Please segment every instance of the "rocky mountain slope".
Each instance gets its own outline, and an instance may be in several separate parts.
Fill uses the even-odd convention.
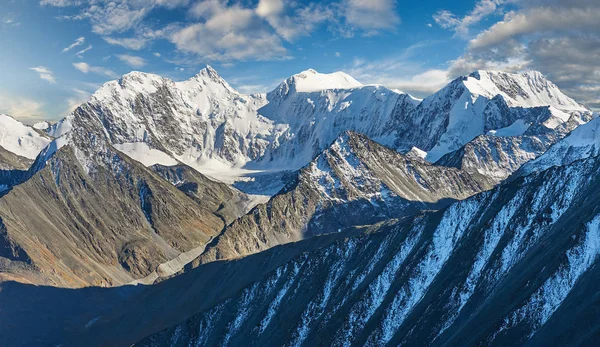
[[[210,181],[197,172],[187,176],[185,167],[174,167],[166,172],[156,168],[164,177],[175,176],[179,183],[189,185],[184,189],[180,189],[151,170],[126,156],[111,146],[100,126],[87,116],[85,108],[80,108],[71,117],[72,130],[49,144],[40,154],[27,173],[27,181],[13,187],[0,198],[0,264],[4,279],[15,279],[26,282],[45,283],[59,286],[76,287],[91,285],[120,285],[150,274],[161,264],[176,257],[181,253],[203,246],[230,221],[241,214],[243,207],[234,202],[244,200],[244,195],[220,183]],[[231,200],[231,206],[224,203]]]
[[[259,205],[228,227],[209,245],[204,253],[192,263],[191,267],[218,259],[237,257],[261,251],[276,245],[295,241],[321,234],[334,232],[351,226],[371,224],[383,220],[411,215],[421,210],[439,209],[453,201],[462,199],[492,187],[493,182],[480,175],[473,176],[461,170],[432,165],[421,159],[410,158],[376,143],[365,136],[352,132],[345,132],[309,164],[297,173],[295,180],[264,204]]]
[[[491,178],[498,182],[503,181],[524,164],[538,157],[544,153],[554,144],[559,141],[571,131],[581,125],[582,121],[587,121],[592,114],[575,115],[570,117],[566,122],[551,128],[544,125],[544,121],[550,120],[551,112],[547,107],[537,108],[540,114],[541,121],[536,124],[526,124],[526,128],[522,134],[515,134],[512,129],[492,131],[485,135],[480,135],[456,151],[446,154],[435,163],[439,165],[460,168],[472,173],[476,172]]]
[[[600,210],[595,202],[599,197],[600,159],[594,157],[518,179],[510,183],[453,204],[444,210],[377,228],[378,232],[337,241],[333,244],[304,253],[279,266],[233,296],[225,298],[183,322],[148,337],[137,344],[142,346],[235,345],[242,343],[246,345],[329,345],[514,345],[591,344],[599,329],[593,318],[598,300],[594,283],[600,275],[597,264],[600,247]]]
[[[515,345],[592,344],[600,331],[594,319],[598,300],[595,283],[600,275],[597,259],[599,254],[600,210],[595,202],[600,196],[600,161],[596,156],[513,180],[494,189],[454,203],[442,210],[360,229],[324,235],[272,248],[263,252],[234,260],[211,262],[153,286],[69,291],[11,283],[3,284],[0,299],[4,317],[0,332],[10,342],[26,344],[36,341],[48,344],[140,345],[144,346],[233,345],[241,343],[245,345],[315,345]]]
[[[492,71],[478,71],[470,75],[458,78],[433,95],[424,99],[412,114],[408,114],[402,118],[398,132],[403,135],[398,137],[396,145],[399,150],[408,150],[414,146],[428,152],[427,157],[428,161],[436,161],[445,154],[459,149],[468,142],[481,135],[512,136],[523,135],[530,125],[541,125],[553,129],[566,122],[573,116],[582,121],[591,112],[565,95],[551,82],[537,72],[530,72],[522,74],[514,74]]]
[[[592,115],[538,73],[514,74],[481,71],[454,81],[439,92],[420,102],[408,95],[379,86],[364,86],[345,73],[321,74],[311,69],[291,77],[268,94],[244,95],[237,92],[209,66],[188,81],[176,82],[154,75],[134,72],[107,83],[69,116],[54,125],[25,126],[7,116],[0,116],[0,144],[7,168],[0,173],[3,231],[4,266],[18,276],[42,276],[45,282],[62,285],[119,284],[148,275],[159,265],[191,250],[196,251],[232,221],[231,227],[211,243],[200,262],[252,253],[276,245],[351,226],[404,216],[425,209],[438,209],[453,200],[461,199],[486,189],[508,176],[526,161],[536,157],[571,130],[589,119]],[[270,195],[283,185],[282,170],[308,165],[277,197],[234,222],[255,200],[193,170],[208,171],[230,184],[242,175],[251,175],[239,188]],[[439,169],[409,154],[408,158],[393,151],[411,151],[432,159],[455,148],[440,163],[469,171]],[[379,143],[392,147],[391,151],[361,136],[344,134],[349,130],[359,131]],[[112,211],[121,211],[124,206],[135,211],[109,220]],[[62,236],[74,240],[68,251],[61,251]],[[87,201],[111,201],[104,206],[89,205]],[[33,207],[27,211],[13,209],[25,203]],[[315,156],[328,147],[338,137],[338,141],[314,160]],[[41,152],[32,167],[23,170]],[[85,256],[74,256],[83,248]]]

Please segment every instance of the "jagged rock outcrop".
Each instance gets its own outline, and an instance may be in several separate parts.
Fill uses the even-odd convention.
[[[296,179],[266,203],[259,205],[224,230],[207,248],[204,254],[192,263],[191,267],[215,260],[242,256],[261,251],[274,246],[329,232],[334,232],[351,226],[371,224],[385,219],[402,217],[429,209],[439,209],[452,201],[462,199],[492,187],[493,182],[482,176],[473,176],[461,170],[436,166],[419,159],[412,159],[372,141],[365,136],[352,132],[344,132],[332,145],[298,173]]]
[[[566,136],[571,131],[581,125],[582,120],[588,120],[588,115],[573,115],[565,122],[553,128],[543,124],[553,119],[549,108],[538,108],[540,115],[537,121],[531,124],[522,124],[528,128],[521,134],[515,133],[511,129],[494,131],[477,137],[456,151],[446,154],[435,163],[440,165],[459,168],[472,173],[476,172],[492,179],[499,183],[507,178],[524,164],[538,157],[544,153],[554,144]]]

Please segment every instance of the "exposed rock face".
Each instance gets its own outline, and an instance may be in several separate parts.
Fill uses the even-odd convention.
[[[457,150],[478,136],[494,132],[504,131],[503,136],[521,136],[527,127],[518,128],[517,124],[542,125],[551,130],[567,122],[573,117],[581,122],[588,120],[591,112],[563,94],[555,85],[536,72],[517,74],[489,71],[479,71],[467,76],[458,78],[436,93],[422,101],[413,112],[404,114],[400,119],[395,148],[405,152],[415,147],[428,152],[427,160],[435,162],[447,153]]]
[[[200,206],[210,211],[215,211],[216,215],[221,216],[226,226],[239,217],[247,213],[252,202],[250,198],[245,194],[222,183],[214,181],[201,174],[195,170],[186,165],[166,166],[156,164],[151,167],[153,171],[172,184],[191,198]]]
[[[502,135],[502,130],[491,132],[487,135],[482,135],[469,142],[458,150],[445,155],[435,164],[460,168],[472,173],[476,172],[492,179],[499,183],[507,178],[524,164],[538,157],[548,150],[552,145],[559,141],[577,127],[581,125],[581,120],[588,120],[587,115],[572,115],[568,121],[553,128],[548,128],[542,124],[546,121],[551,120],[551,112],[546,108],[540,108],[540,121],[527,125],[527,129],[521,135],[508,136]]]
[[[107,141],[101,128],[80,109],[72,118],[73,130],[53,142],[41,153],[27,173],[28,179],[23,183],[13,187],[0,200],[0,215],[3,227],[3,258],[3,270],[23,279],[60,286],[77,287],[91,285],[119,285],[147,275],[162,263],[174,258],[181,253],[203,245],[224,227],[226,218],[231,219],[239,211],[232,207],[220,207],[219,200],[243,198],[222,184],[210,181],[197,172],[192,175],[196,186],[195,199],[207,198],[201,204],[147,168],[116,150]]]
[[[174,346],[238,344],[251,345],[321,345],[514,345],[591,344],[599,328],[591,321],[597,301],[595,281],[600,275],[598,264],[600,232],[600,210],[596,203],[600,193],[600,159],[591,158],[515,180],[510,183],[453,204],[444,210],[377,228],[380,232],[345,239],[300,255],[276,268],[231,297],[224,298],[185,321],[148,337],[137,344],[143,346],[156,346],[167,344]],[[196,269],[200,273],[210,263]]]
[[[192,266],[218,259],[242,256],[264,250],[276,245],[290,242],[356,225],[371,224],[385,219],[403,217],[425,209],[438,209],[455,200],[462,199],[492,187],[492,182],[482,176],[473,176],[461,170],[436,166],[419,159],[411,159],[370,140],[366,136],[346,131],[331,146],[297,174],[297,178],[267,203],[257,206],[247,215],[237,220],[212,242],[201,257],[193,262]]]

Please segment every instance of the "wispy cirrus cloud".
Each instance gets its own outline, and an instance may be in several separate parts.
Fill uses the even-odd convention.
[[[51,71],[47,68],[43,66],[40,66],[36,67],[28,68],[31,70],[37,72],[40,78],[52,84],[55,84],[56,82],[55,78],[52,71]]]
[[[77,62],[79,63],[74,63],[72,64],[75,68],[81,72],[86,74],[88,73],[92,73],[105,76],[111,78],[116,78],[118,75],[113,71],[107,68],[96,66],[92,66],[88,64],[85,62]]]
[[[501,6],[507,2],[507,0],[478,0],[474,8],[469,13],[462,17],[460,17],[447,10],[439,10],[433,17],[434,21],[443,28],[453,30],[458,36],[467,37],[472,26],[479,23],[487,17],[495,13],[498,13]]]
[[[117,58],[130,66],[135,68],[139,68],[142,67],[146,65],[146,60],[140,57],[126,54],[121,54],[123,55],[117,55]]]
[[[79,51],[75,54],[77,57],[82,58],[83,54],[91,50],[92,50],[93,46],[91,45],[90,45],[84,49]]]
[[[60,17],[66,20],[87,20],[91,23],[93,32],[102,36],[107,43],[138,51],[157,39],[165,39],[172,42],[182,55],[196,56],[204,60],[233,61],[258,61],[287,59],[291,57],[286,47],[286,42],[292,42],[299,37],[311,35],[319,26],[326,25],[332,33],[345,37],[352,37],[356,32],[361,32],[365,35],[375,35],[382,31],[393,30],[401,23],[394,0],[340,0],[323,3],[319,2],[291,2],[280,0],[260,0],[254,4],[241,1],[208,0],[196,2],[186,0],[108,1],[86,0],[71,1],[67,0],[42,0],[41,5],[62,7],[75,6],[80,9],[79,13]],[[190,18],[179,23],[170,23],[161,29],[145,21],[151,11],[157,8],[186,8]]]
[[[83,45],[85,42],[85,37],[82,36],[82,37],[77,38],[72,44],[62,50],[63,54],[65,52],[67,52],[78,46]]]

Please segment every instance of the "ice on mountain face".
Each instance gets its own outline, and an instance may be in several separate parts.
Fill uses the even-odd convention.
[[[363,86],[351,77],[341,72],[322,74],[311,69],[291,77],[267,94],[246,95],[238,93],[210,66],[186,81],[177,82],[155,75],[137,72],[127,74],[117,81],[108,82],[73,114],[86,118],[107,136],[111,144],[147,143],[150,148],[160,149],[175,159],[217,179],[231,183],[247,180],[247,174],[299,169],[307,164],[343,132],[349,130],[359,132],[380,143],[400,151],[408,151],[414,146],[424,151],[412,153],[433,162],[447,153],[458,149],[478,136],[487,133],[508,137],[528,131],[537,125],[539,110],[527,109],[536,105],[550,105],[552,116],[547,122],[547,126],[561,128],[572,110],[586,110],[564,95],[541,75],[534,73],[520,75],[495,72],[480,72],[454,81],[441,91],[421,102],[405,94],[379,86]],[[60,136],[71,130],[72,115],[46,130],[51,136]],[[251,192],[268,195],[272,192],[260,191],[254,186]]]
[[[553,84],[538,73],[513,74],[491,71],[479,71],[469,76],[457,79],[437,93],[425,99],[418,109],[415,119],[417,129],[424,121],[431,128],[423,138],[416,137],[414,145],[419,145],[428,152],[427,160],[434,162],[447,153],[457,150],[478,136],[486,133],[497,136],[520,136],[526,134],[526,124],[543,124],[550,129],[556,129],[569,121],[573,114],[580,125],[583,121],[583,114],[590,114],[587,109],[565,95]],[[434,135],[434,144],[428,142],[416,143],[422,141],[431,141],[430,135]],[[447,123],[442,122],[447,116]]]
[[[62,136],[66,134],[72,130],[72,126],[71,119],[72,115],[69,115],[58,122],[50,126],[50,127],[45,130],[47,134],[55,138],[61,137]]]
[[[115,144],[114,147],[121,152],[148,167],[157,164],[165,166],[173,166],[178,164],[178,161],[166,153],[156,149],[150,148],[145,142],[137,142],[135,143],[131,143]]]
[[[51,142],[51,139],[41,135],[33,128],[25,125],[13,118],[7,115],[0,115],[0,146],[8,151],[20,156],[30,159],[35,159],[40,152]]]
[[[487,135],[490,135],[502,137],[519,136],[526,132],[530,125],[523,120],[519,119],[509,126],[501,129],[493,130],[488,131]]]

